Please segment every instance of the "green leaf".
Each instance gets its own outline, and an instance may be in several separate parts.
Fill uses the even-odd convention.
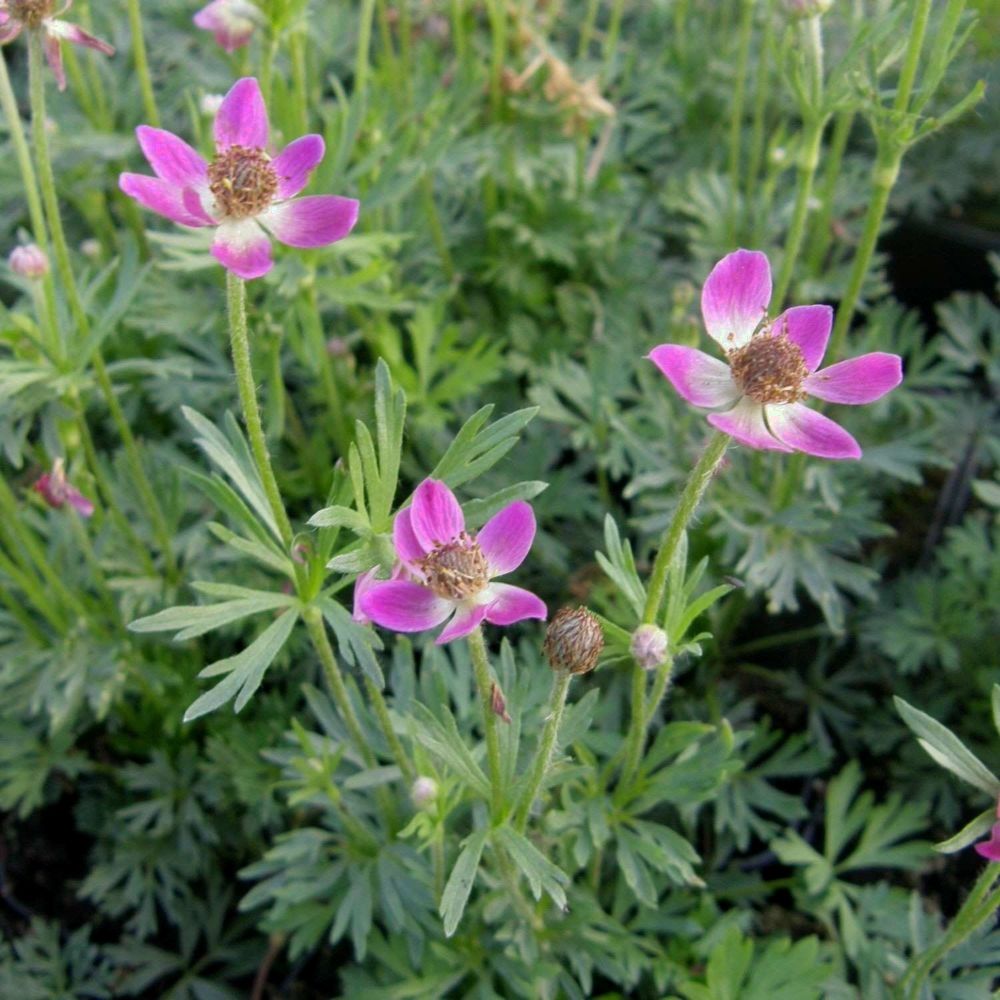
[[[946,727],[932,717],[913,707],[897,696],[894,700],[897,709],[907,726],[913,731],[924,750],[940,765],[955,774],[963,780],[987,793],[994,800],[1000,797],[1000,780],[970,751],[966,748],[959,738]]]
[[[226,673],[225,679],[196,700],[184,714],[183,721],[189,722],[220,707],[236,696],[235,711],[239,712],[258,688],[265,672],[286,642],[298,618],[298,611],[291,610],[283,613],[249,646],[237,655],[215,662],[204,669],[199,676],[208,677]]]
[[[467,838],[452,870],[441,897],[439,912],[442,918],[445,936],[450,938],[456,929],[463,915],[475,878],[482,852],[490,831],[485,829],[476,831]]]
[[[528,881],[533,895],[536,900],[540,899],[543,891],[547,893],[556,905],[562,910],[566,910],[566,897],[564,887],[570,883],[570,877],[547,858],[529,841],[509,826],[500,828],[495,835],[496,840],[509,854]]]
[[[642,616],[646,598],[646,592],[636,568],[633,554],[628,541],[622,543],[617,525],[609,513],[604,520],[604,533],[607,555],[600,552],[595,552],[595,558],[607,576],[613,581],[634,610],[637,622]]]
[[[989,833],[993,825],[997,822],[996,809],[991,807],[976,817],[958,832],[951,837],[934,845],[934,849],[942,853],[949,854],[962,850]]]
[[[147,633],[163,631],[176,631],[175,640],[180,641],[198,636],[251,615],[283,607],[291,607],[297,600],[289,595],[259,591],[250,596],[208,605],[176,606],[136,620],[127,625],[130,631],[138,633]]]
[[[384,678],[378,662],[373,652],[372,647],[381,649],[381,642],[373,630],[360,626],[340,604],[329,598],[323,598],[318,603],[324,617],[336,635],[341,654],[348,663],[359,667],[362,671],[380,690],[384,688]]]
[[[526,481],[513,484],[485,498],[467,501],[462,506],[468,528],[477,528],[483,525],[488,519],[508,505],[518,500],[529,501],[548,488],[548,484],[541,481]]]
[[[363,534],[371,531],[369,521],[361,514],[350,508],[342,506],[333,506],[322,509],[309,518],[308,524],[315,527],[346,527],[357,534]]]
[[[416,701],[413,707],[419,723],[415,733],[417,740],[451,768],[464,784],[484,799],[490,796],[490,785],[485,775],[473,757],[450,712],[446,707],[442,709],[447,722],[443,723],[425,706]]]
[[[508,415],[493,423],[484,426],[493,409],[492,404],[483,407],[469,418],[460,430],[430,475],[445,482],[453,488],[477,477],[495,465],[516,443],[521,432],[539,411],[537,407],[524,408]]]

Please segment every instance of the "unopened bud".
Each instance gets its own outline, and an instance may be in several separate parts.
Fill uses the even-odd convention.
[[[80,252],[89,259],[97,259],[101,254],[101,246],[100,241],[94,238],[87,238],[80,243]]]
[[[563,607],[554,615],[548,626],[543,646],[543,651],[553,670],[569,672],[575,674],[584,674],[594,669],[604,645],[603,631],[597,617],[584,607]]]
[[[666,660],[669,646],[667,634],[658,626],[650,624],[643,624],[633,633],[630,646],[630,650],[636,662],[645,670],[651,670],[662,664]]]
[[[437,782],[429,776],[419,776],[413,783],[410,792],[410,798],[415,808],[422,809],[429,805],[437,798],[438,792]]]
[[[224,95],[215,93],[205,93],[200,97],[199,107],[203,115],[210,117],[215,116],[218,112],[224,99]]]
[[[511,718],[506,707],[506,702],[502,691],[498,684],[494,682],[491,687],[491,709],[494,715],[498,716],[504,723],[511,723]]]
[[[35,243],[16,247],[9,256],[8,263],[13,272],[28,279],[39,279],[49,274],[49,261],[47,255]]]

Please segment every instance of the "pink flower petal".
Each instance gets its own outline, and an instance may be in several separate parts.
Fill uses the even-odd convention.
[[[988,860],[995,862],[1000,862],[1000,822],[992,827],[991,836],[989,840],[975,844],[974,848],[979,855]]]
[[[740,249],[728,255],[716,264],[706,281],[702,291],[701,306],[707,332],[727,351],[745,344],[766,314],[772,291],[770,268],[766,255],[760,252]]]
[[[677,345],[667,344],[653,348],[648,357],[671,383],[684,400],[696,406],[707,407],[721,407],[731,405],[739,398],[740,393],[734,382],[728,365],[696,349]]]
[[[314,248],[328,245],[345,237],[353,228],[357,220],[360,203],[354,199],[328,195],[317,195],[304,197],[273,205],[259,216],[260,221],[284,244],[300,248]]]
[[[226,268],[244,280],[250,280],[260,277],[268,272],[273,265],[270,241],[268,237],[251,219],[220,224],[210,252]]]
[[[834,459],[856,459],[861,457],[862,452],[857,442],[850,434],[829,418],[799,403],[782,405],[771,405],[766,407],[767,421],[775,437],[792,449],[820,457]]]
[[[267,146],[269,134],[268,115],[259,85],[255,78],[246,77],[237,81],[225,96],[214,123],[214,134],[217,147],[221,149],[233,145],[262,149]]]
[[[411,518],[411,507],[407,507],[397,513],[393,523],[393,541],[397,556],[401,560],[408,564],[417,564],[430,552],[422,546],[413,530]]]
[[[279,181],[277,200],[284,200],[297,195],[306,185],[310,174],[322,160],[325,152],[325,143],[320,135],[311,134],[301,137],[290,144],[273,160],[271,165],[278,175]]]
[[[88,33],[77,25],[57,19],[50,19],[45,22],[45,31],[51,38],[65,40],[73,44],[81,45],[98,51],[105,55],[110,56],[115,54],[114,46]]]
[[[143,153],[157,175],[169,184],[179,187],[198,187],[207,185],[207,165],[204,159],[189,145],[178,137],[167,131],[143,125],[136,128],[136,135]]]
[[[825,353],[833,323],[833,309],[826,305],[809,305],[793,307],[787,310],[776,319],[772,327],[772,332],[777,335],[783,333],[801,349],[808,371],[813,372],[817,368]]]
[[[364,625],[369,624],[371,620],[361,608],[361,601],[365,594],[378,582],[377,578],[378,566],[360,575],[356,578],[353,594],[353,603],[352,618],[356,623]]]
[[[864,404],[877,400],[900,384],[902,380],[901,358],[894,354],[874,352],[835,364],[811,375],[804,381],[803,387],[809,394],[825,401],[849,404]]]
[[[72,486],[67,486],[67,501],[82,517],[89,518],[94,512],[94,504],[87,498]]]
[[[475,605],[471,607],[459,607],[450,621],[435,640],[435,645],[441,645],[467,635],[475,629],[482,621],[486,613],[486,607]]]
[[[242,14],[238,8],[247,6],[239,3],[234,4],[232,0],[213,0],[193,16],[193,22],[197,27],[213,32],[215,41],[227,52],[232,52],[248,43],[253,33],[255,25],[251,18]]]
[[[9,19],[9,15],[5,14],[0,14],[3,20],[0,20],[0,44],[5,44],[17,38],[23,27],[22,22]]]
[[[455,606],[452,602],[439,597],[428,589],[413,582],[400,580],[377,583],[365,591],[360,600],[360,611],[382,627],[402,632],[414,632],[436,627],[451,613]]]
[[[427,478],[416,489],[411,507],[410,521],[416,539],[424,551],[429,553],[436,547],[456,540],[464,530],[465,525],[463,512],[452,492],[443,482]]]
[[[491,576],[499,576],[510,572],[520,566],[530,550],[536,531],[536,520],[531,506],[524,501],[515,501],[490,518],[477,535],[477,540],[489,564]]]
[[[177,223],[192,227],[201,227],[212,224],[203,211],[200,216],[194,211],[196,201],[187,201],[185,191],[169,184],[159,178],[130,173],[122,173],[119,179],[119,185],[122,191],[144,207]]]
[[[46,33],[44,40],[44,49],[46,60],[56,80],[58,90],[64,91],[67,85],[67,81],[62,58],[60,38]]]
[[[734,408],[724,413],[708,415],[707,419],[711,425],[729,435],[742,444],[758,449],[784,451],[793,450],[779,441],[768,429],[764,419],[764,409],[762,405],[744,397]]]
[[[545,619],[547,615],[546,605],[536,595],[522,588],[500,583],[491,583],[488,589],[488,596],[492,599],[486,606],[486,620],[491,623],[504,626],[526,619]]]

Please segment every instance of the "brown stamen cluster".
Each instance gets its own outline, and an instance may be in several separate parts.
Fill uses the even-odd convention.
[[[761,404],[791,403],[806,397],[801,385],[809,373],[801,349],[789,339],[784,331],[776,334],[766,327],[754,335],[744,346],[729,352],[729,361],[733,379],[744,395]]]
[[[437,547],[419,564],[429,588],[442,597],[457,601],[464,600],[480,592],[489,582],[489,568],[487,560],[477,541],[463,532],[457,540]]]
[[[9,10],[12,18],[30,28],[38,28],[44,20],[52,16],[54,4],[52,0],[12,0],[9,4]]]
[[[594,669],[604,645],[603,632],[599,621],[590,611],[582,607],[575,608],[563,607],[555,614],[548,626],[543,646],[543,651],[553,670],[584,674]]]
[[[261,149],[234,144],[219,152],[208,168],[209,188],[215,199],[217,211],[225,218],[238,220],[258,214],[270,205],[278,189],[279,179],[268,155]]]

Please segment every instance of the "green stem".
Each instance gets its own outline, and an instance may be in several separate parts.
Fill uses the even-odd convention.
[[[674,662],[672,657],[668,657],[657,669],[655,678],[650,697],[645,709],[644,727],[648,729],[669,686],[672,676]]]
[[[830,363],[839,360],[844,339],[852,321],[876,246],[880,230],[888,205],[891,192],[897,178],[902,157],[902,149],[880,150],[873,172],[872,192],[869,202],[858,247],[855,253],[845,292],[838,306],[837,316],[826,357]]]
[[[479,692],[487,750],[488,766],[491,789],[491,817],[495,824],[501,822],[503,806],[502,774],[497,720],[492,707],[492,683],[488,655],[481,627],[477,627],[468,637],[471,656],[477,685]]]
[[[20,590],[34,606],[38,613],[47,620],[54,630],[61,635],[65,635],[70,629],[62,608],[56,609],[50,595],[47,594],[42,584],[17,563],[13,550],[9,557],[0,545],[0,569]],[[0,524],[0,541],[4,533]]]
[[[489,89],[491,117],[493,122],[500,122],[503,106],[502,73],[506,56],[507,38],[507,15],[505,5],[501,0],[487,0],[487,10],[491,35],[491,49]]]
[[[425,171],[421,176],[420,185],[420,191],[421,199],[433,243],[438,252],[445,275],[450,283],[454,277],[455,270],[444,229],[441,222],[434,197],[433,182],[429,171]]]
[[[831,231],[837,183],[841,175],[843,161],[855,114],[853,110],[846,110],[839,113],[835,119],[829,148],[824,158],[823,174],[818,191],[819,209],[813,221],[806,251],[806,269],[808,274],[814,276],[819,275],[831,237]]]
[[[306,287],[307,309],[304,320],[315,357],[315,362],[319,370],[328,412],[328,427],[335,446],[341,455],[346,455],[351,439],[351,435],[345,420],[334,368],[334,359],[330,357],[326,345],[326,339],[315,286],[315,271]]]
[[[549,700],[545,726],[538,747],[524,794],[515,814],[515,828],[522,832],[526,826],[531,807],[537,796],[545,777],[556,743],[560,724],[572,676],[570,671],[556,671]]]
[[[664,533],[651,573],[643,615],[643,623],[656,623],[664,594],[668,570],[682,536],[724,455],[730,439],[723,432],[716,432],[713,436],[687,479],[676,509]]]
[[[407,785],[412,785],[417,776],[416,770],[405,751],[393,727],[386,702],[383,693],[366,674],[364,680],[366,692],[374,708],[380,727]]]
[[[827,119],[823,116],[806,120],[804,131],[796,199],[791,222],[785,243],[781,267],[772,300],[774,311],[780,311],[789,289],[806,230],[814,178],[818,167],[820,150],[823,132]]]
[[[128,0],[128,12],[136,74],[138,76],[145,115],[149,124],[159,128],[160,118],[151,79],[142,25],[139,0]]]
[[[294,535],[272,467],[260,415],[251,361],[246,312],[246,288],[243,280],[227,270],[227,300],[232,358],[237,381],[238,391],[251,448],[266,497],[286,554],[291,551]]]
[[[909,107],[932,6],[932,0],[915,0],[915,11],[910,26],[907,48],[902,65],[893,107],[896,112],[905,112]]]
[[[372,29],[375,10],[375,0],[363,0],[359,20],[358,36],[354,76],[354,93],[363,99],[366,92],[370,65],[370,52]]]
[[[730,186],[734,196],[741,190],[740,179],[740,160],[747,73],[752,32],[754,4],[749,0],[742,0],[742,14],[739,27],[737,61],[731,107],[729,146],[729,166]]]
[[[607,30],[605,36],[603,51],[603,70],[602,77],[605,82],[609,79],[614,59],[616,54],[624,12],[625,0],[614,0]]]
[[[745,191],[748,204],[753,204],[754,196],[763,161],[765,145],[765,128],[768,104],[767,100],[773,66],[771,64],[777,20],[774,9],[775,0],[767,0],[763,16],[763,31],[759,58],[756,63],[756,81],[751,133],[748,154],[748,164],[745,176]]]
[[[73,272],[62,222],[47,136],[42,45],[37,31],[31,31],[29,38],[29,70],[32,129],[39,183],[60,282],[67,299],[80,342],[89,341],[90,327]],[[177,575],[170,532],[158,501],[144,469],[135,439],[116,397],[99,349],[95,346],[91,360],[98,383],[124,446],[135,485],[149,514],[171,578]]]
[[[618,796],[622,795],[631,784],[634,777],[638,771],[646,736],[647,716],[645,698],[646,670],[634,662],[632,669],[632,676],[630,718],[630,724],[625,743],[625,759],[618,783]]]
[[[581,26],[577,50],[577,60],[584,60],[588,53],[597,17],[600,0],[588,0],[588,6]]]

